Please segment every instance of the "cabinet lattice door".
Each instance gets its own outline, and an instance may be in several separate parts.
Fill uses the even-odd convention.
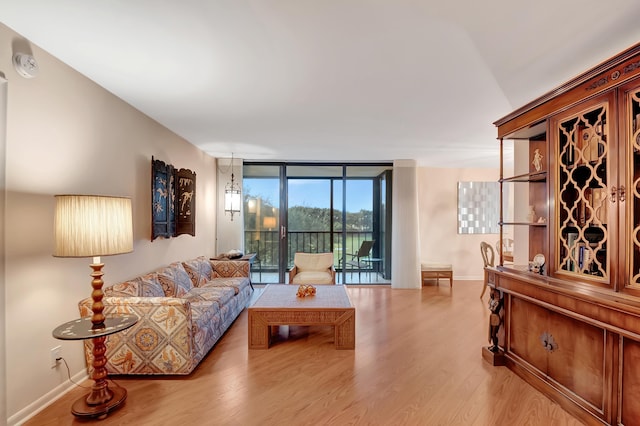
[[[609,282],[609,256],[607,248],[610,243],[610,234],[607,228],[608,217],[607,182],[608,177],[607,162],[610,147],[608,141],[608,103],[600,103],[595,106],[559,120],[556,128],[557,136],[557,206],[558,242],[556,271],[593,277],[598,280]]]
[[[631,210],[628,216],[629,220],[630,236],[629,240],[630,244],[629,251],[631,258],[631,268],[629,276],[629,284],[634,287],[640,287],[640,88],[636,88],[627,95],[628,102],[626,107],[628,112],[629,139],[628,147],[630,147],[628,156],[630,164],[629,170],[632,172],[629,174],[631,181],[627,188],[632,188],[632,199],[627,205]]]

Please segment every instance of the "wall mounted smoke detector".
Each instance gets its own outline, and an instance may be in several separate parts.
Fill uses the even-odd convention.
[[[15,68],[19,75],[25,78],[33,78],[37,76],[39,72],[39,67],[37,62],[33,56],[29,54],[23,53],[15,53],[13,57],[13,63]]]

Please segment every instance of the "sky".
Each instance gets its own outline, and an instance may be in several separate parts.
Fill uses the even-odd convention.
[[[330,181],[326,179],[288,179],[289,197],[289,207],[300,206],[326,208],[330,208]],[[347,212],[358,212],[363,209],[372,211],[372,180],[347,180]],[[258,179],[245,177],[243,181],[243,192],[253,196],[262,195],[263,199],[268,200],[272,203],[277,203],[278,197],[279,182],[278,178],[266,179]],[[341,208],[342,186],[339,181],[336,185],[334,208]]]

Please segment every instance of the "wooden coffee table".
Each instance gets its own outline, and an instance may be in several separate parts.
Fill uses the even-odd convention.
[[[351,303],[345,287],[341,285],[316,285],[316,295],[300,298],[296,296],[298,285],[287,285],[277,284],[266,286],[263,292],[252,306],[248,308],[248,341],[249,349],[268,349],[271,338],[271,326],[282,325],[330,325],[334,327],[335,349],[355,349],[355,308]]]

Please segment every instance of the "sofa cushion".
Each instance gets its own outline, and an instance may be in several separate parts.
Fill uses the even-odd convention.
[[[297,268],[298,272],[309,271],[325,271],[333,266],[334,258],[332,253],[296,253],[294,257],[294,264]]]
[[[327,272],[313,271],[302,271],[304,272],[299,272],[293,277],[292,284],[333,284],[333,275]]]
[[[249,278],[245,277],[231,277],[227,278],[215,278],[203,285],[204,288],[211,287],[228,287],[234,289],[234,294],[238,294],[245,288],[250,286],[250,282]]]
[[[212,286],[208,287],[193,288],[181,298],[188,300],[192,305],[197,302],[204,302],[213,303],[220,307],[229,301],[235,294],[234,288],[230,287]]]
[[[206,355],[207,349],[211,347],[217,341],[224,330],[224,319],[227,312],[226,306],[230,304],[235,295],[234,289],[229,287],[197,287],[192,289],[182,298],[189,300],[191,306],[193,327],[192,327],[197,359],[201,359]]]
[[[157,272],[158,280],[162,286],[165,297],[181,297],[187,293],[192,287],[192,283],[181,262],[175,262]]]
[[[207,282],[211,280],[212,274],[212,267],[209,259],[203,256],[190,260],[186,261],[182,263],[185,270],[189,276],[191,280],[194,287],[199,287]]]
[[[205,302],[195,302],[191,304],[192,326],[194,349],[193,360],[198,362],[202,359],[219,338],[222,333],[221,329],[223,321],[217,303]]]

